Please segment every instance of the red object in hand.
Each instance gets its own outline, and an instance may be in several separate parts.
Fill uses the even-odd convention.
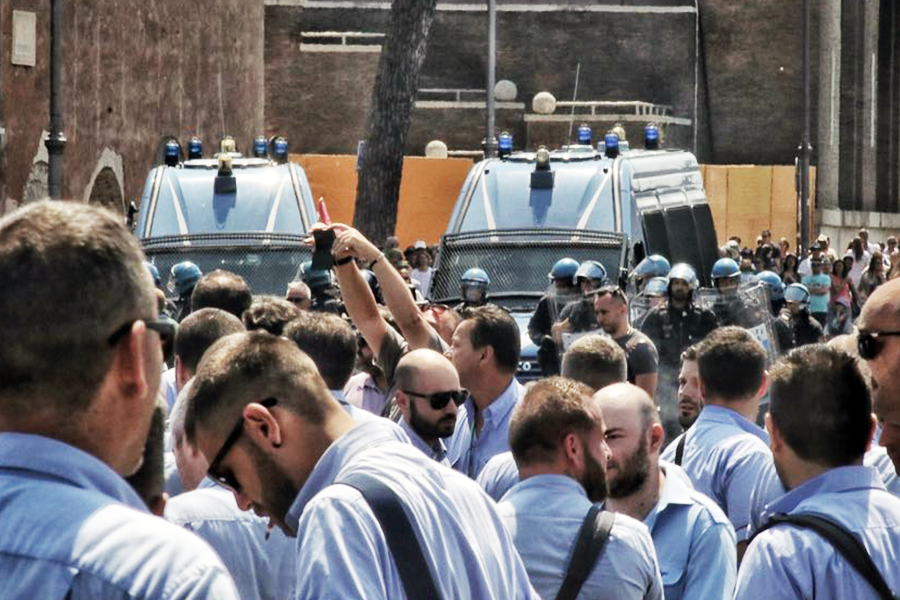
[[[317,203],[317,208],[319,215],[319,220],[326,225],[331,225],[332,223],[331,219],[326,206],[324,199],[320,197]]]

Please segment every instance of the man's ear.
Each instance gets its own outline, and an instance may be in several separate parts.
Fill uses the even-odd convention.
[[[653,422],[648,431],[649,441],[650,445],[649,449],[651,454],[660,452],[662,448],[665,437],[665,431],[659,423]]]
[[[486,361],[491,364],[495,363],[494,362],[495,356],[495,351],[492,345],[486,344],[481,348],[477,351],[481,353],[481,361]]]
[[[771,413],[767,412],[764,419],[765,428],[769,435],[770,439],[770,444],[772,452],[781,451],[785,443],[776,424],[774,422],[771,417]]]
[[[136,399],[145,400],[149,388],[148,377],[145,367],[146,358],[145,339],[148,334],[145,324],[141,321],[136,321],[125,338],[115,345],[111,371],[114,386],[119,398]],[[162,376],[158,372],[155,376]]]
[[[249,436],[262,448],[272,447],[277,448],[281,447],[283,440],[283,433],[281,424],[272,412],[267,408],[257,402],[253,402],[246,405],[243,410],[243,416],[245,420]]]
[[[768,390],[769,384],[769,378],[768,371],[764,369],[761,383],[756,395],[758,399],[761,398],[765,395]]]
[[[405,411],[408,409],[410,401],[409,397],[401,390],[396,391],[396,401],[397,405],[401,410]]]
[[[583,467],[584,462],[583,451],[583,446],[580,439],[576,433],[569,433],[562,439],[562,450],[567,467],[574,468],[575,472],[580,472]]]

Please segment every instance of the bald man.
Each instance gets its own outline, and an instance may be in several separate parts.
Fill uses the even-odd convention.
[[[664,596],[667,600],[685,598],[728,598],[733,593],[736,577],[736,540],[734,530],[727,517],[714,502],[690,486],[686,476],[677,466],[660,462],[658,457],[665,437],[655,404],[643,389],[629,383],[618,383],[603,388],[594,395],[602,411],[606,427],[605,438],[611,453],[607,463],[607,478],[609,489],[606,508],[642,521],[650,530],[663,576]]]
[[[451,436],[455,429],[458,407],[466,400],[466,393],[460,389],[459,377],[452,363],[441,354],[429,349],[419,349],[406,354],[399,362],[395,372],[395,379],[398,389],[396,397],[397,405],[402,415],[399,425],[408,435],[413,444],[428,456],[445,465],[450,466],[443,440]]]
[[[900,336],[900,279],[894,279],[877,288],[864,304],[862,312],[857,322],[858,332],[858,348],[860,356],[867,361],[872,380],[873,394],[873,409],[882,425],[879,444],[885,447],[898,474],[900,474]]]

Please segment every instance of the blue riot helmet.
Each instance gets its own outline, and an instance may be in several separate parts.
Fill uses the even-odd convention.
[[[464,301],[469,304],[480,305],[485,303],[488,289],[490,285],[490,279],[486,271],[480,268],[474,267],[467,270],[460,279],[461,290],[461,294]]]
[[[799,305],[799,309],[803,310],[807,309],[810,296],[810,292],[806,286],[798,283],[788,285],[784,292],[784,298],[789,307],[792,304]]]
[[[144,264],[153,279],[155,287],[159,287],[161,284],[161,277],[158,268],[153,264],[144,260]]]
[[[785,290],[785,286],[781,278],[776,273],[766,270],[757,274],[758,280],[769,288],[771,300],[776,301],[782,300],[784,298]]]
[[[330,270],[312,269],[312,261],[306,261],[300,265],[300,273],[303,281],[309,286],[310,290],[314,293],[332,285],[332,276]]]
[[[670,262],[664,257],[657,254],[653,254],[643,259],[634,269],[633,275],[644,278],[661,277],[666,277],[670,269]]]
[[[170,271],[170,277],[167,286],[170,292],[174,293],[180,297],[185,295],[192,290],[195,285],[202,275],[202,272],[198,266],[192,262],[188,261],[183,261],[173,266]]]
[[[554,280],[566,279],[571,280],[573,279],[579,267],[578,261],[567,257],[558,260],[553,266],[548,276],[549,279]]]
[[[595,289],[601,287],[607,283],[607,272],[603,265],[597,261],[589,260],[583,262],[577,269],[573,278],[573,283],[579,286],[582,279],[591,281],[591,289]]]
[[[374,272],[368,269],[361,269],[360,274],[368,285],[378,304],[383,304],[383,299],[380,288],[380,285]]]
[[[668,287],[668,282],[666,277],[652,277],[644,287],[643,292],[645,295],[652,296],[662,296],[666,295]]]
[[[713,266],[711,273],[711,277],[713,281],[714,287],[721,291],[735,291],[739,287],[741,272],[738,263],[732,259],[728,258],[720,258]]]

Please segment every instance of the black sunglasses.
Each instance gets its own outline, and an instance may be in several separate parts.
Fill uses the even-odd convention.
[[[432,410],[441,410],[446,407],[449,402],[453,401],[456,406],[462,405],[468,397],[468,392],[465,390],[455,390],[432,393],[433,394],[423,394],[405,390],[401,390],[408,395],[427,399]]]
[[[243,414],[229,435],[225,440],[215,457],[210,463],[207,473],[214,480],[220,484],[234,491],[239,491],[240,487],[238,483],[231,472],[218,473],[220,464],[237,441],[243,431],[244,419]],[[259,404],[266,408],[271,408],[277,404],[277,399],[271,397],[260,401]]]
[[[882,345],[878,343],[878,338],[882,336],[900,336],[900,331],[878,332],[863,332],[859,331],[857,338],[857,347],[860,357],[866,360],[873,360],[880,352]]]
[[[153,320],[141,319],[145,324],[147,329],[155,331],[159,334],[162,339],[173,339],[176,333],[177,325],[174,321],[166,319],[157,319]],[[111,334],[107,341],[110,346],[116,345],[125,335],[129,333],[132,327],[137,320],[133,320],[124,324]]]

